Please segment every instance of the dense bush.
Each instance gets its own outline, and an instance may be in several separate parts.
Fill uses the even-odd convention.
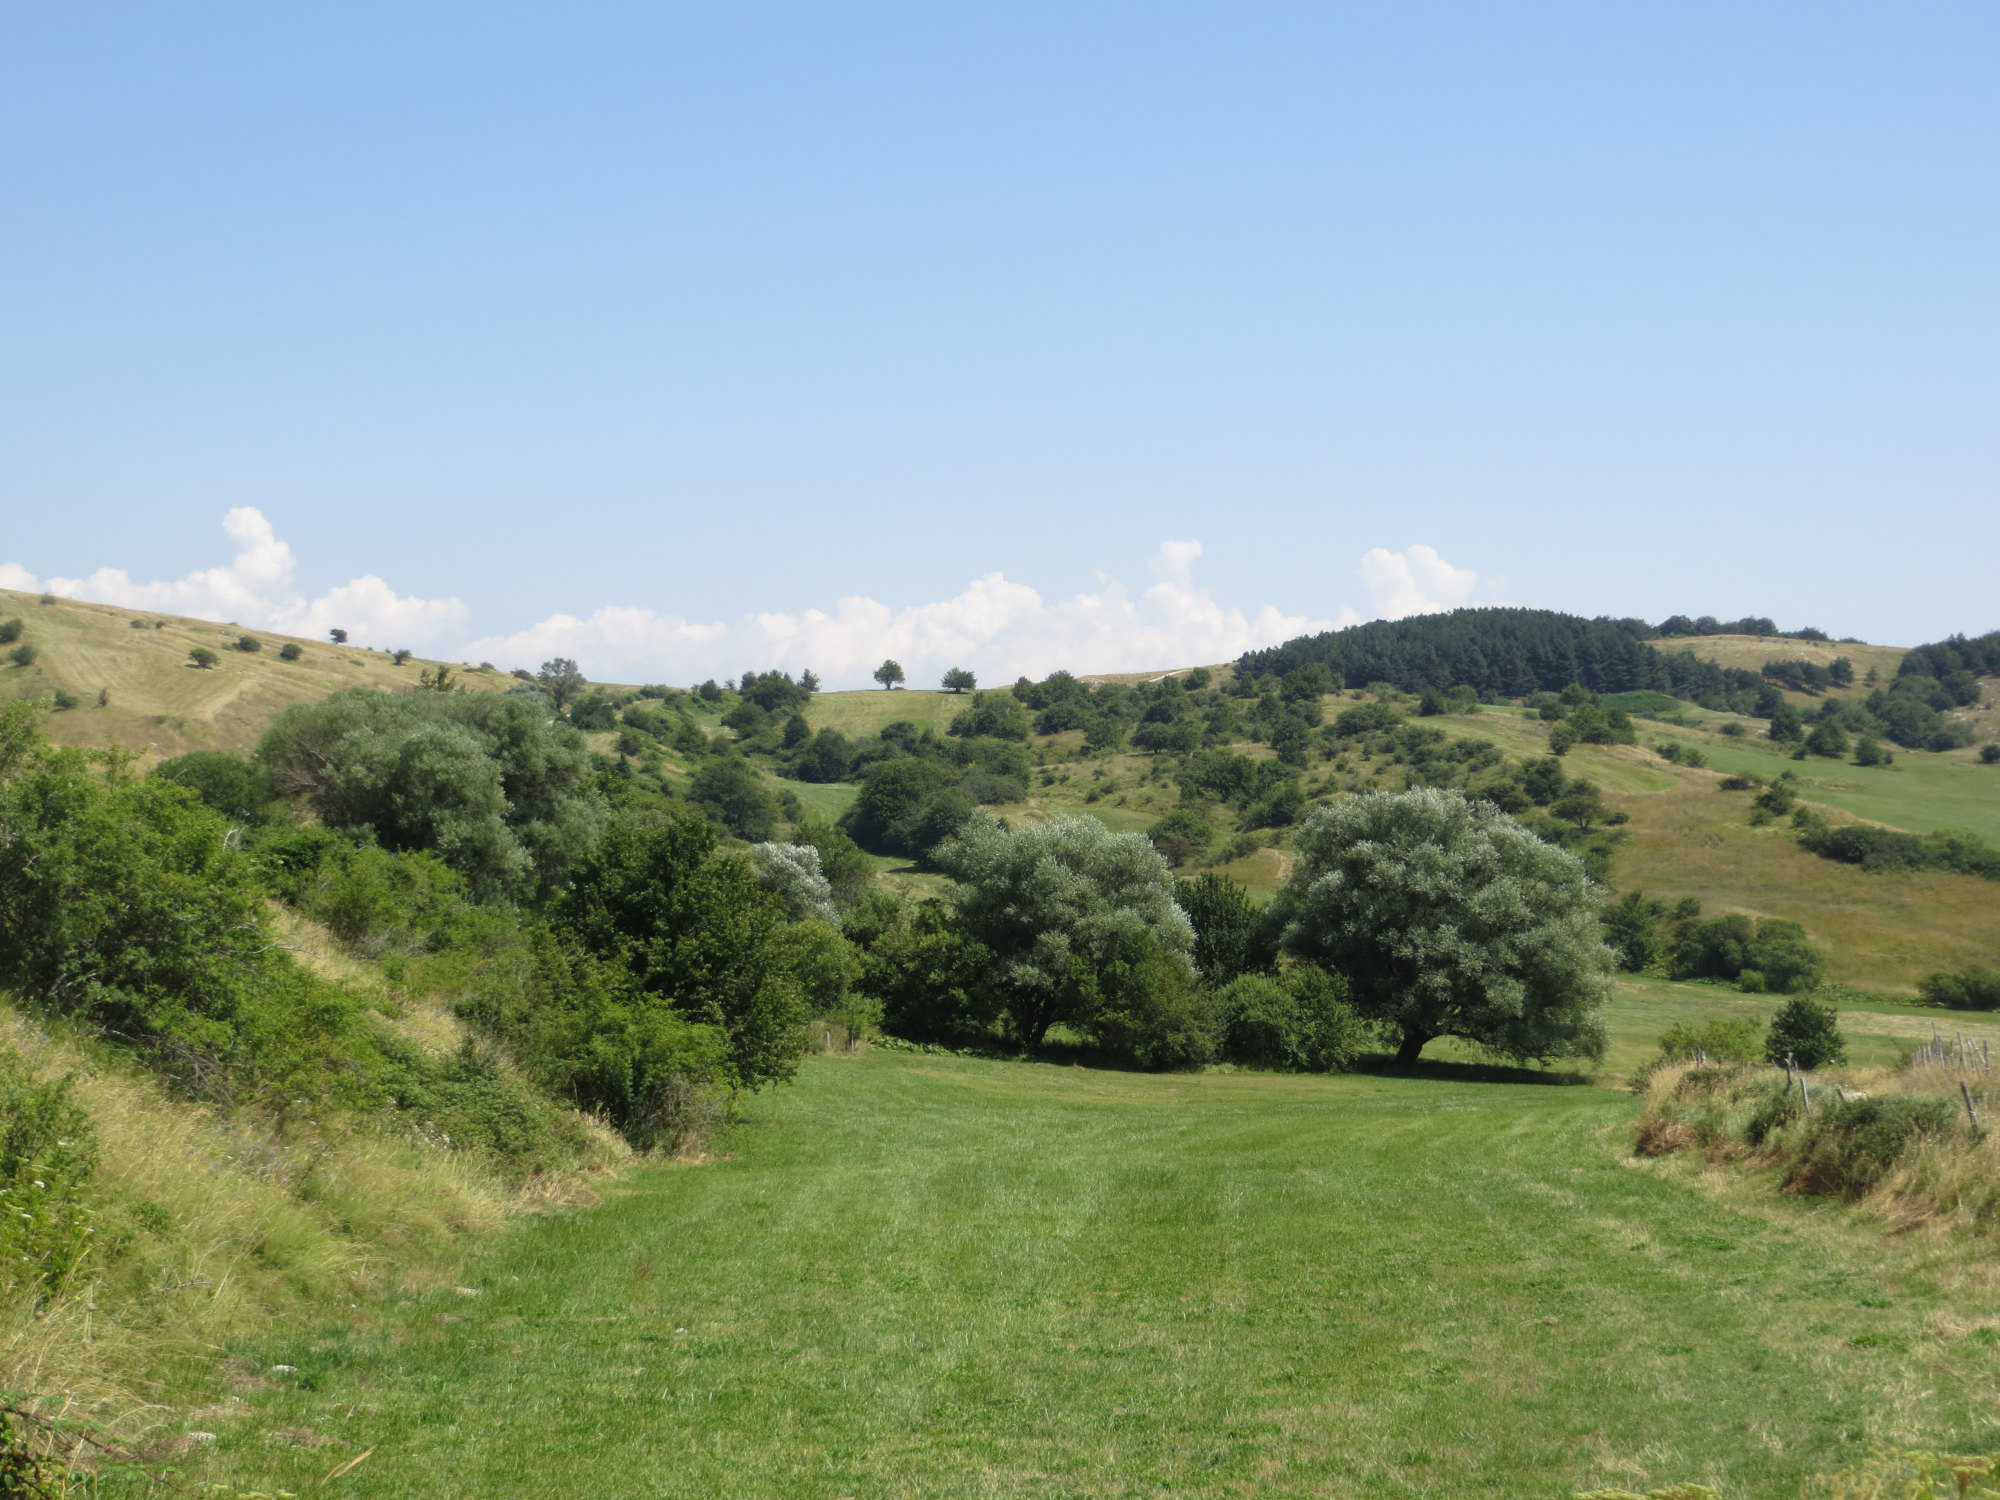
[[[1348,1069],[1372,1039],[1371,1031],[1345,999],[1344,984],[1314,965],[1292,965],[1278,975],[1244,974],[1218,990],[1214,999],[1220,1054],[1227,1061],[1284,1071],[1327,1072]]]
[[[687,798],[735,837],[754,842],[768,840],[776,829],[778,806],[766,780],[753,765],[733,754],[720,754],[702,759],[690,784]]]
[[[1190,922],[1194,933],[1190,955],[1204,981],[1219,990],[1243,974],[1271,969],[1276,956],[1278,934],[1275,926],[1282,915],[1258,908],[1242,883],[1209,871],[1175,883],[1174,898]]]
[[[1818,983],[1825,969],[1824,954],[1811,943],[1800,924],[1776,919],[1753,920],[1744,915],[1732,915],[1686,926],[1676,940],[1671,957],[1672,977],[1740,980],[1747,970],[1761,976],[1761,988],[1781,993],[1809,990]]]
[[[1954,972],[1935,972],[1925,975],[1919,982],[1919,991],[1926,1003],[1956,1009],[1984,1011],[2000,1010],[2000,968],[1975,964]]]
[[[1837,1013],[1833,1007],[1803,993],[1790,998],[1773,1017],[1765,1038],[1765,1058],[1774,1065],[1789,1063],[1805,1069],[1812,1069],[1845,1061],[1846,1042],[1837,1025]]]
[[[1297,835],[1298,860],[1282,897],[1292,917],[1284,939],[1289,950],[1345,977],[1356,1010],[1401,1032],[1399,1061],[1413,1061],[1427,1042],[1441,1035],[1459,1035],[1516,1058],[1600,1057],[1605,1044],[1600,1016],[1612,956],[1601,941],[1596,900],[1581,861],[1544,842],[1487,803],[1437,789],[1351,797],[1314,810]]]
[[[428,692],[402,695],[353,689],[282,713],[260,742],[257,755],[280,795],[300,801],[330,827],[371,835],[386,848],[430,850],[466,876],[481,897],[532,897],[554,891],[603,829],[607,810],[590,785],[590,763],[583,739],[575,730],[551,720],[541,696]]]
[[[809,1006],[796,951],[788,944],[784,898],[763,888],[749,860],[721,849],[707,820],[678,808],[665,813],[622,817],[576,869],[571,886],[549,908],[556,937],[605,968],[579,982],[585,992],[605,991],[610,1006],[669,1011],[687,1022],[715,1027],[724,1037],[728,1081],[751,1089],[791,1077],[802,1053]],[[499,1017],[497,1024],[512,1032],[520,1022]]]
[[[161,762],[152,772],[155,777],[189,788],[205,806],[235,821],[249,821],[264,814],[272,798],[270,782],[262,767],[239,756],[217,751],[197,751]]]
[[[1800,812],[1797,818],[1801,846],[1823,857],[1859,865],[1870,872],[1942,870],[2000,880],[2000,852],[1975,835],[1959,832],[1937,832],[1920,835],[1870,824],[1831,825],[1815,814]]]
[[[1842,1196],[1851,1200],[1862,1197],[1889,1175],[1914,1140],[1944,1135],[1954,1127],[1957,1112],[1946,1099],[1913,1095],[1893,1095],[1882,1097],[1863,1097],[1821,1104],[1815,1113],[1785,1185],[1801,1191]]]

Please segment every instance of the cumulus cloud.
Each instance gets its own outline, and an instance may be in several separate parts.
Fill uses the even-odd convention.
[[[1100,573],[1098,588],[1055,602],[997,572],[972,581],[959,594],[941,601],[894,608],[866,596],[843,597],[831,610],[751,614],[735,625],[694,623],[678,615],[637,608],[605,608],[586,617],[554,615],[520,632],[473,641],[463,654],[515,665],[558,655],[574,657],[599,677],[683,681],[750,668],[814,669],[831,686],[861,686],[883,658],[894,657],[920,685],[963,665],[994,681],[1045,674],[1060,667],[1099,672],[1136,671],[1219,661],[1303,633],[1331,628],[1332,620],[1285,613],[1268,604],[1252,613],[1222,605],[1192,577],[1200,542],[1164,542],[1150,567],[1156,582],[1135,597],[1120,581]]]
[[[1377,547],[1364,554],[1358,570],[1373,599],[1374,618],[1392,620],[1412,615],[1448,611],[1471,603],[1480,578],[1473,569],[1455,567],[1443,560],[1433,548],[1416,543],[1399,554]]]
[[[1204,549],[1198,540],[1165,540],[1149,564],[1153,582],[1135,595],[1116,578],[1100,573],[1097,587],[1054,601],[998,572],[973,580],[949,599],[895,607],[859,594],[839,599],[830,609],[751,613],[735,621],[702,621],[644,606],[604,606],[587,615],[556,613],[520,630],[450,646],[468,613],[461,601],[400,595],[371,573],[309,599],[292,586],[297,560],[257,508],[231,509],[223,527],[238,549],[231,563],[167,581],[134,582],[124,570],[104,567],[84,578],[38,578],[18,563],[0,563],[0,586],[312,636],[338,625],[366,645],[426,645],[460,659],[529,667],[554,656],[572,657],[599,680],[687,682],[753,669],[815,670],[830,687],[864,686],[884,657],[898,659],[917,686],[936,681],[947,667],[966,666],[993,683],[1065,669],[1093,672],[1149,671],[1219,662],[1299,635],[1473,603],[1482,581],[1474,570],[1451,565],[1428,545],[1366,551],[1357,571],[1371,602],[1367,614],[1343,604],[1326,617],[1288,613],[1268,604],[1249,610],[1223,604],[1194,575]]]
[[[465,619],[467,611],[457,598],[427,599],[396,594],[378,575],[364,575],[310,600],[292,587],[296,563],[289,545],[277,538],[269,521],[253,506],[228,511],[222,528],[239,549],[230,564],[194,572],[178,580],[136,582],[121,568],[101,568],[84,578],[37,578],[19,563],[0,564],[0,586],[137,609],[158,611],[300,635],[319,635],[336,626],[348,630],[357,644],[422,645]]]

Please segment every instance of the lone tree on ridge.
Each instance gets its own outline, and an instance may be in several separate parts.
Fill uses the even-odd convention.
[[[1345,798],[1314,810],[1297,833],[1298,862],[1282,896],[1292,911],[1284,942],[1291,952],[1345,976],[1357,1011],[1401,1030],[1398,1063],[1413,1063],[1430,1040],[1451,1034],[1516,1058],[1601,1057],[1607,1042],[1600,1014],[1613,957],[1601,939],[1597,897],[1578,858],[1546,843],[1491,805],[1452,791],[1428,788]]]
[[[558,713],[562,712],[588,683],[575,660],[557,657],[544,662],[534,678],[549,694]]]
[[[905,672],[901,665],[893,659],[886,659],[880,667],[871,675],[886,690],[891,690],[905,681]]]
[[[942,680],[942,690],[954,693],[961,693],[976,689],[977,684],[975,674],[967,669],[955,667],[946,671]]]

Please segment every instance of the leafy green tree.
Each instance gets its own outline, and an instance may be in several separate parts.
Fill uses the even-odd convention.
[[[607,809],[592,789],[588,747],[576,730],[548,720],[539,695],[392,693],[355,689],[284,711],[261,739],[256,755],[278,795],[300,800],[328,827],[374,838],[389,850],[431,850],[468,879],[481,899],[523,899],[550,892],[602,831]]]
[[[861,900],[873,882],[875,867],[873,862],[846,833],[835,827],[808,817],[793,826],[793,842],[809,846],[818,854],[820,871],[828,883],[836,908],[844,911]]]
[[[1771,716],[1769,738],[1775,741],[1794,743],[1805,739],[1806,733],[1803,715],[1796,706],[1788,702],[1779,701]]]
[[[772,838],[778,815],[776,800],[764,777],[748,762],[733,754],[710,756],[702,762],[689,786],[687,798],[735,836],[755,843]]]
[[[731,1081],[751,1089],[792,1077],[804,1048],[809,1005],[785,931],[784,899],[762,887],[750,862],[720,849],[711,825],[690,811],[675,810],[620,818],[576,871],[574,882],[550,910],[554,927],[593,957],[621,968],[644,1003],[720,1030],[726,1038]]]
[[[822,729],[810,740],[797,749],[791,763],[791,775],[799,780],[811,783],[825,783],[845,781],[850,773],[853,759],[853,749],[846,737],[839,731],[830,727]]]
[[[233,644],[233,648],[243,653],[257,653],[262,651],[263,643],[257,638],[251,635],[246,634],[238,637]]]
[[[955,694],[973,690],[978,686],[975,674],[967,669],[955,667],[946,671],[942,680],[942,689]]]
[[[575,660],[558,657],[544,662],[535,675],[535,680],[550,697],[557,712],[562,713],[587,685],[587,680]]]
[[[301,659],[303,654],[302,647],[296,642],[288,642],[280,648],[279,655],[280,659],[287,662],[295,662]]]
[[[1299,857],[1282,897],[1294,916],[1285,943],[1293,953],[1345,977],[1358,1012],[1400,1030],[1399,1062],[1410,1063],[1437,1036],[1457,1035],[1516,1058],[1601,1057],[1606,1038],[1600,1017],[1612,956],[1601,940],[1595,897],[1582,863],[1485,804],[1446,790],[1427,789],[1347,798],[1314,810],[1295,836]]]
[[[16,617],[0,623],[0,645],[10,645],[18,641],[23,633],[24,623],[21,618]]]
[[[1092,818],[1062,818],[1015,830],[988,815],[973,816],[936,854],[937,864],[956,882],[950,898],[956,927],[992,955],[988,978],[1013,1034],[1027,1046],[1040,1047],[1050,1027],[1060,1021],[1089,1027],[1103,1015],[1131,1015],[1147,987],[1159,988],[1174,974],[1192,982],[1192,927],[1174,900],[1174,879],[1164,860],[1139,834],[1116,834]],[[1181,1019],[1170,1015],[1154,1018],[1173,1031]]]
[[[349,633],[345,629],[333,628],[328,631],[331,642],[337,645],[346,644],[349,638]]]
[[[2000,762],[2000,743],[1990,742],[1980,747],[1979,759],[1982,764],[1992,765]]]
[[[1175,882],[1175,899],[1191,923],[1194,933],[1190,955],[1204,981],[1219,989],[1243,974],[1270,968],[1275,948],[1266,938],[1264,915],[1241,882],[1211,871]]]
[[[892,659],[885,659],[881,666],[876,669],[871,676],[885,689],[892,689],[905,681],[905,673],[901,665]]]
[[[1620,967],[1629,972],[1643,972],[1664,959],[1667,945],[1659,925],[1662,903],[1648,900],[1641,891],[1631,891],[1607,907],[1604,913],[1605,940],[1618,957]]]
[[[782,746],[788,750],[794,750],[811,738],[812,733],[810,724],[802,713],[793,712],[786,721],[782,734]]]
[[[1199,859],[1205,853],[1211,837],[1210,827],[1198,804],[1184,804],[1171,810],[1147,830],[1146,837],[1170,864],[1177,867]]]
[[[1807,994],[1798,994],[1788,1000],[1773,1017],[1765,1039],[1764,1053],[1767,1061],[1780,1065],[1789,1061],[1798,1067],[1809,1070],[1846,1061],[1846,1042],[1838,1027],[1836,1009]]]
[[[202,670],[210,670],[221,660],[215,651],[205,647],[193,647],[188,654],[191,665]]]
[[[1833,759],[1844,759],[1850,751],[1850,741],[1847,732],[1838,721],[1829,719],[1816,724],[1806,739],[1805,746],[1808,753],[1815,756]]]
[[[414,654],[409,648],[398,648],[391,653],[392,666],[400,667],[412,659]]]
[[[1021,705],[1009,694],[999,692],[975,693],[971,706],[954,716],[948,733],[956,737],[986,737],[1025,741],[1030,736],[1029,724]]]

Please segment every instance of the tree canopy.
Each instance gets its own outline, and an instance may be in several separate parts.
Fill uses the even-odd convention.
[[[1596,899],[1580,860],[1544,842],[1489,804],[1432,787],[1400,793],[1370,793],[1323,806],[1307,817],[1297,833],[1298,861],[1283,894],[1291,918],[1284,937],[1290,951],[1345,977],[1356,1010],[1401,1031],[1398,1061],[1411,1062],[1434,1037],[1456,1035],[1519,1059],[1601,1055],[1606,1042],[1599,1012],[1606,996],[1611,956],[1600,937]]]

